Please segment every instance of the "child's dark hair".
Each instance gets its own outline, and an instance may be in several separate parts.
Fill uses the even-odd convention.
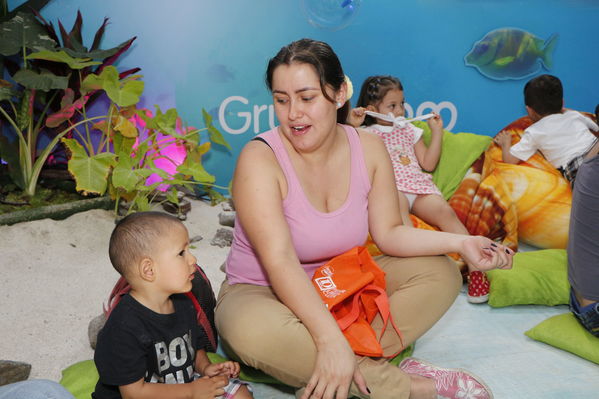
[[[376,75],[378,76],[369,76],[363,83],[361,88],[359,97],[357,101],[356,107],[363,107],[365,108],[370,105],[377,106],[389,91],[395,89],[403,91],[403,86],[398,78],[391,76]],[[364,125],[368,126],[376,123],[376,119],[367,115],[364,121]]]
[[[545,74],[534,78],[527,82],[524,88],[524,99],[525,105],[533,109],[540,117],[561,112],[563,105],[563,88],[560,79],[552,75]]]
[[[321,90],[325,98],[333,103],[336,101],[329,96],[325,89],[327,85],[331,86],[335,92],[339,90],[345,80],[345,76],[340,62],[337,56],[330,46],[324,42],[305,38],[293,42],[281,48],[278,53],[274,57],[270,59],[267,67],[265,78],[268,89],[272,92],[272,81],[274,70],[281,65],[290,65],[293,63],[303,63],[313,66],[316,72],[319,77]],[[340,123],[345,123],[349,110],[349,103],[347,100],[337,112],[337,121]]]
[[[124,277],[127,272],[128,267],[150,254],[152,249],[155,248],[157,240],[162,236],[167,235],[167,229],[176,225],[183,226],[180,220],[174,216],[163,212],[147,211],[149,212],[138,212],[128,215],[117,223],[111,235],[109,245],[109,254],[110,260],[114,268]]]

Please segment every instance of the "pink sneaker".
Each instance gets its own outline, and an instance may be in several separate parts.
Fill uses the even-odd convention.
[[[491,391],[481,379],[466,371],[461,369],[456,369],[440,368],[421,360],[414,358],[406,358],[400,363],[399,368],[403,371],[409,374],[414,374],[433,379],[436,381],[436,387],[439,397],[454,399],[493,399]]]

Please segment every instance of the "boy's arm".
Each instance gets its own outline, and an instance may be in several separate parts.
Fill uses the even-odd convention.
[[[520,160],[520,159],[512,155],[510,151],[511,147],[511,134],[506,131],[502,131],[494,138],[494,142],[499,145],[502,151],[502,161],[506,163],[517,164]]]
[[[207,375],[205,372],[206,367],[208,367],[211,363],[209,358],[208,358],[205,350],[201,349],[196,351],[196,357],[194,367],[195,365],[195,371],[202,375],[203,376]]]
[[[143,378],[131,384],[119,386],[120,393],[123,399],[196,399],[213,398],[224,394],[224,388],[228,383],[228,378],[225,376],[210,377],[212,378],[205,377],[189,383],[179,384],[147,383]]]

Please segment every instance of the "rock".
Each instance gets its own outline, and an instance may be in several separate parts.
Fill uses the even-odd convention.
[[[226,246],[231,246],[233,238],[233,230],[224,228],[218,228],[217,232],[211,241],[210,244],[214,246],[218,246],[222,248]]]
[[[235,212],[223,212],[218,214],[220,226],[221,225],[230,227],[234,227],[235,223]]]
[[[178,204],[173,203],[169,201],[163,202],[162,205],[163,209],[169,213],[176,215],[180,220],[186,220],[187,214],[191,209],[191,204],[189,200],[185,199],[181,199]]]
[[[190,239],[190,243],[198,242],[204,239],[203,238],[201,235],[196,235],[191,238]]]
[[[0,386],[8,384],[25,380],[28,378],[31,370],[31,364],[21,362],[5,360],[0,360]]]
[[[95,350],[97,342],[97,337],[99,332],[103,327],[106,322],[106,318],[103,313],[91,320],[88,326],[88,335],[90,343],[91,348]]]
[[[228,212],[233,211],[235,210],[234,205],[232,198],[228,198],[228,200],[221,203],[221,208],[222,206],[223,211]]]

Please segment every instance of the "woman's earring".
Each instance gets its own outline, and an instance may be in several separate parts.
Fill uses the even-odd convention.
[[[340,102],[336,102],[336,106],[337,108],[341,108],[342,107],[342,103]]]

